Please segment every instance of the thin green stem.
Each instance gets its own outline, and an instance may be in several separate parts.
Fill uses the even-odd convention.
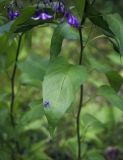
[[[15,96],[15,78],[16,74],[17,66],[18,59],[21,45],[22,37],[23,34],[22,34],[20,35],[19,36],[18,45],[17,47],[15,61],[12,73],[11,80],[10,78],[11,82],[11,94],[10,109],[10,118],[12,127],[15,128],[16,125],[14,115],[14,110]],[[12,140],[15,145],[18,152],[19,153],[21,153],[19,143],[16,139],[14,139]],[[16,159],[15,155],[14,151],[15,152],[14,150],[11,155],[12,160],[15,160]]]
[[[80,97],[78,109],[76,121],[76,125],[77,129],[76,127],[77,133],[77,141],[78,147],[77,160],[82,160],[81,157],[81,140],[80,125],[80,120],[81,112],[83,104],[83,91],[84,87],[82,84],[80,87]],[[86,17],[85,19],[85,15],[81,17],[81,21],[80,26],[78,30],[79,31],[80,45],[80,52],[79,65],[82,65],[83,63],[83,50],[84,52],[83,40],[82,27],[80,27],[84,24]],[[87,0],[85,6],[84,10],[84,14],[86,12]]]
[[[79,105],[78,109],[76,122],[77,126],[77,135],[78,149],[78,155],[77,160],[81,160],[81,142],[80,127],[80,117],[81,111],[83,104],[83,85],[81,85],[80,90],[80,98]],[[79,32],[80,40],[80,44],[81,48],[80,53],[79,65],[82,65],[83,61],[83,48],[84,50],[83,44],[82,31],[80,27]]]
[[[18,58],[20,50],[21,43],[22,39],[22,35],[24,35],[22,34],[20,35],[19,36],[19,37],[17,49],[16,54],[15,61],[12,74],[11,79],[11,94],[10,109],[10,117],[12,126],[15,127],[15,122],[14,115],[13,111],[14,113],[14,109],[15,95],[15,79],[17,67]]]

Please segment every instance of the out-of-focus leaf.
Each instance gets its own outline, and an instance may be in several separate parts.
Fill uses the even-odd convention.
[[[82,121],[86,127],[90,130],[91,129],[95,130],[98,129],[102,129],[104,127],[103,123],[98,120],[97,118],[90,114],[86,114],[88,113],[82,115]]]
[[[42,81],[48,64],[48,61],[40,56],[36,55],[30,55],[23,61],[18,63],[18,68],[22,71],[22,75],[24,72],[25,76],[27,73],[27,77],[30,78],[30,82],[32,78],[32,80]]]
[[[74,138],[71,138],[67,139],[67,141],[63,139],[62,139],[61,143],[61,147],[66,149],[69,150],[73,159],[76,159],[77,155],[77,146],[76,148],[77,144],[76,138],[72,137]]]
[[[41,104],[41,102],[34,102],[30,104],[30,107],[29,111],[28,111],[25,113],[23,115],[20,121],[20,124],[23,125],[29,124],[29,123],[38,119],[41,119],[44,114],[43,108]]]
[[[5,33],[9,33],[11,27],[13,23],[13,21],[12,21],[10,22],[9,22],[5,24],[0,26],[0,35],[4,34]]]
[[[11,157],[9,153],[5,151],[5,148],[4,150],[0,150],[0,160],[6,160],[11,159]],[[7,149],[6,148],[6,150],[7,150]]]
[[[88,159],[86,160],[106,160],[102,157],[104,156],[100,154],[96,151],[91,151],[88,153],[88,157],[87,155]]]
[[[113,69],[111,68],[110,65],[102,63],[98,61],[96,61],[98,60],[91,56],[88,56],[88,60],[90,64],[90,67],[93,69],[95,69],[100,72],[105,73],[109,72],[109,71]]]
[[[112,106],[117,107],[121,110],[123,111],[123,98],[117,95],[114,89],[109,86],[108,86],[104,85],[106,86],[102,86],[98,89],[98,93],[101,97],[102,96],[111,103]]]

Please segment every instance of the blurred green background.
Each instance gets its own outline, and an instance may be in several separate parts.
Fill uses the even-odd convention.
[[[14,133],[10,121],[9,112],[10,99],[11,95],[10,88],[10,79],[17,46],[17,38],[13,41],[9,40],[9,44],[7,35],[0,36],[0,160],[13,160],[13,154],[17,155],[15,160],[76,160],[77,147],[76,136],[76,126],[75,126],[77,106],[78,106],[79,94],[76,95],[76,99],[68,111],[62,119],[57,129],[56,136],[52,139],[49,134],[47,122],[43,113],[43,109],[41,104],[42,100],[42,89],[41,87],[43,76],[47,66],[49,58],[49,51],[51,39],[53,31],[52,27],[46,26],[48,27],[36,27],[24,35],[23,38],[16,77],[15,89],[16,93],[14,112],[14,117],[16,118],[17,124]],[[102,33],[101,29],[91,24],[91,22],[87,21],[84,27],[84,43],[85,47],[84,52],[84,62],[91,72],[88,80],[84,86],[84,106],[81,115],[81,134],[82,152],[83,160],[123,160],[123,112],[116,108],[111,106],[104,98],[96,95],[96,88],[102,85],[109,84],[108,80],[104,72],[111,68],[123,77],[123,69],[122,64],[123,59],[114,51],[112,45]],[[61,55],[68,59],[73,63],[78,63],[80,46],[78,41],[72,41],[64,40],[62,47]],[[105,1],[97,0],[95,6],[106,14],[117,11],[123,16],[122,7],[123,5],[122,0],[117,1],[115,0],[109,0]],[[123,86],[118,93],[119,95],[123,95]],[[0,17],[0,23],[2,24],[4,20]],[[15,138],[20,143],[16,144]]]

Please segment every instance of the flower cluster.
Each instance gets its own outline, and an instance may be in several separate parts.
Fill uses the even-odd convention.
[[[62,19],[63,17],[69,25],[74,27],[77,28],[79,27],[79,23],[76,17],[71,14],[71,12],[66,9],[64,4],[63,0],[59,1],[61,0],[57,1],[48,0],[44,0],[40,2],[40,0],[39,3],[38,2],[37,7],[35,13],[31,18],[31,19],[36,20],[49,20],[53,19],[55,13],[56,14],[60,14],[62,15]],[[19,16],[19,12],[17,11],[9,10],[8,12],[8,16],[9,20],[13,20],[17,17]],[[54,14],[53,15],[49,14],[46,10],[47,7],[51,8]],[[40,3],[42,4],[40,5],[45,7],[41,9],[39,9],[39,8]]]
[[[15,11],[11,9],[12,10],[8,9],[8,19],[11,21],[15,19],[15,18],[19,16],[19,12],[17,11]]]

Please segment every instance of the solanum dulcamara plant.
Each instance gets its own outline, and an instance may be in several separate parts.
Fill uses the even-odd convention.
[[[10,1],[3,0],[0,3],[0,9],[1,15],[5,17],[3,22],[0,28],[0,35],[7,34],[9,40],[10,38],[17,39],[18,43],[15,60],[13,63],[13,70],[11,76],[11,88],[10,111],[10,117],[13,130],[15,130],[17,125],[16,116],[14,115],[15,95],[15,78],[17,71],[17,67],[19,54],[21,49],[21,43],[24,35],[35,27],[44,27],[46,26],[53,27],[54,31],[51,40],[50,51],[49,55],[48,64],[45,69],[45,73],[43,74],[42,89],[42,93],[43,97],[41,97],[40,108],[44,110],[44,113],[47,119],[49,132],[52,138],[54,138],[56,132],[57,126],[60,125],[60,121],[68,110],[75,99],[76,95],[79,95],[78,106],[76,106],[76,119],[77,151],[77,155],[76,160],[84,160],[82,156],[82,151],[80,125],[81,120],[80,117],[83,106],[84,108],[83,97],[86,91],[84,91],[84,84],[86,83],[90,73],[93,67],[90,67],[91,63],[85,63],[86,61],[84,54],[85,49],[88,42],[85,38],[83,33],[85,25],[87,21],[100,28],[101,28],[102,33],[109,41],[116,52],[122,57],[123,51],[123,31],[121,34],[121,30],[123,30],[123,23],[119,14],[115,13],[109,14],[104,14],[96,9],[95,8],[95,0],[35,0],[31,0],[27,2],[23,0],[14,0]],[[114,105],[122,110],[123,110],[123,98],[117,95],[117,93],[120,89],[121,83],[117,86],[112,79],[108,73],[112,73],[113,69],[112,68],[104,69],[102,67],[102,70],[109,80],[109,85],[104,85],[97,88],[97,95],[105,98],[112,105]],[[79,53],[74,53],[78,55],[79,62],[75,64],[70,62],[69,59],[66,59],[60,54],[62,49],[62,44],[64,39],[72,40],[80,43]],[[116,79],[121,75],[113,72]],[[19,143],[15,140],[16,145]]]

